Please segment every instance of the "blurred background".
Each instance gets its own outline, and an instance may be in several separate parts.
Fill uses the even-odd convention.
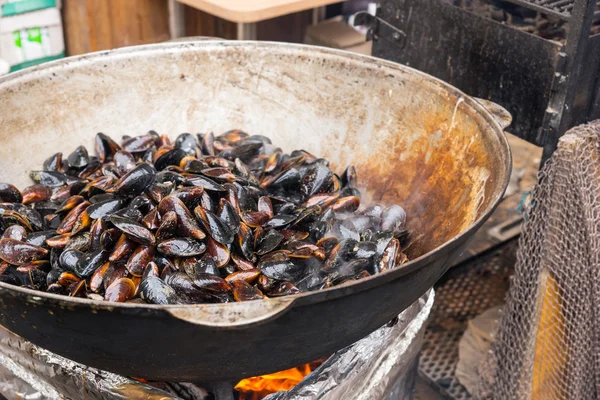
[[[349,27],[348,20],[356,11],[367,10],[375,11],[375,3],[364,0],[337,2],[333,0],[265,0],[255,1],[233,0],[0,0],[0,61],[0,74],[14,71],[44,62],[67,56],[128,46],[161,42],[188,36],[209,36],[230,39],[262,40],[317,44],[370,54],[372,49],[365,37],[366,29]]]

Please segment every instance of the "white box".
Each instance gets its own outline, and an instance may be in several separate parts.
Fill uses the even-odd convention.
[[[59,8],[49,8],[38,11],[0,18],[0,57],[8,62],[11,67],[11,72],[41,62],[63,57],[65,49],[61,17]]]

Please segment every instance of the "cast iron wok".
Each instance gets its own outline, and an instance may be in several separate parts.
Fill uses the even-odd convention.
[[[48,294],[0,283],[0,324],[32,342],[78,362],[120,374],[157,380],[184,381],[214,381],[233,380],[293,367],[334,352],[373,331],[402,311],[433,285],[500,201],[510,176],[511,158],[503,130],[510,118],[491,103],[475,100],[433,77],[394,63],[340,51],[306,46],[274,43],[201,41],[135,47],[65,59],[0,78],[0,181],[29,186],[27,172],[40,166],[45,158],[57,151],[70,151],[82,143],[91,149],[95,132],[102,131],[118,140],[124,134],[141,134],[151,129],[174,136],[182,132],[222,132],[234,128],[268,136],[286,151],[302,148],[330,160],[335,167],[355,163],[365,194],[362,200],[402,204],[409,216],[410,243],[406,251],[411,261],[397,269],[345,286],[282,298],[231,304],[187,306],[166,306],[107,303]]]

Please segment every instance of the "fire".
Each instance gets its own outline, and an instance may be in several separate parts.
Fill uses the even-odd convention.
[[[311,373],[317,366],[321,364],[324,360],[321,360],[298,367],[261,376],[244,379],[239,382],[234,388],[240,392],[239,400],[259,400],[268,395],[280,391],[287,391],[303,380],[305,376]]]

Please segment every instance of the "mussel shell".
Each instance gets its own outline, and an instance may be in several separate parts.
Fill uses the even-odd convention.
[[[250,261],[246,259],[242,256],[237,254],[236,252],[232,252],[231,255],[231,261],[236,265],[237,269],[241,271],[246,270],[254,269],[255,265]]]
[[[218,267],[223,267],[229,262],[231,254],[229,248],[226,246],[221,244],[214,240],[209,236],[206,241],[206,248],[207,252],[213,259]]]
[[[129,272],[134,276],[142,276],[143,272],[146,267],[154,258],[154,246],[138,246],[137,248],[127,261],[126,267]]]
[[[152,201],[148,196],[144,194],[145,195],[136,196],[129,204],[128,208],[137,210],[144,214],[150,211],[154,206],[153,202]]]
[[[97,292],[104,287],[104,280],[111,266],[111,262],[107,262],[104,264],[94,272],[90,279],[90,283],[89,287],[93,292]]]
[[[381,221],[381,229],[386,230],[392,231],[396,235],[400,234],[404,230],[406,223],[407,216],[403,208],[397,205],[393,205],[388,207],[382,212]]]
[[[95,138],[95,150],[100,162],[110,161],[113,157],[116,152],[120,150],[120,146],[113,140],[108,136],[103,133],[98,133]]]
[[[112,283],[118,279],[123,277],[127,277],[128,273],[124,263],[120,262],[116,263],[111,262],[109,266],[104,274],[103,285],[105,291]]]
[[[49,286],[57,282],[59,278],[64,271],[63,271],[59,269],[51,269],[48,273],[46,277],[46,285]]]
[[[192,278],[195,286],[203,290],[214,292],[226,292],[232,290],[232,286],[226,281],[222,278],[218,276],[211,274],[205,273],[203,274],[201,273]]]
[[[110,253],[102,249],[100,249],[95,251],[86,253],[79,260],[75,268],[75,272],[79,277],[83,278],[87,278],[89,277],[108,260]]]
[[[30,174],[31,179],[37,184],[41,184],[46,185],[50,187],[59,187],[67,184],[69,180],[67,176],[59,172],[43,171],[31,171]]]
[[[91,224],[89,235],[90,235],[89,246],[89,250],[96,250],[102,247],[101,244],[101,239],[103,234],[107,229],[106,224],[103,219],[98,219]]]
[[[242,212],[241,217],[242,221],[247,225],[254,228],[256,227],[260,227],[266,224],[270,219],[269,213],[258,211],[250,211],[248,212]]]
[[[179,165],[180,161],[187,155],[186,151],[177,148],[167,152],[163,154],[155,161],[154,166],[159,172],[169,166],[175,166]]]
[[[341,177],[341,181],[343,186],[357,187],[357,173],[356,169],[354,165],[348,165],[346,169],[344,171]]]
[[[131,153],[137,153],[144,152],[150,149],[155,145],[156,139],[154,136],[147,134],[149,135],[138,136],[129,138],[124,140],[121,144],[122,149]]]
[[[303,177],[300,186],[301,193],[307,198],[317,193],[324,192],[332,182],[333,174],[329,168],[322,165],[316,165],[307,172]]]
[[[106,250],[110,251],[114,248],[118,241],[121,236],[127,237],[121,233],[121,231],[116,228],[111,228],[105,230],[100,237],[100,246]]]
[[[37,260],[45,258],[48,254],[49,251],[39,246],[35,246],[28,243],[9,238],[4,238],[0,240],[0,259],[1,259],[13,265],[25,265]]]
[[[172,238],[160,242],[157,246],[158,251],[168,256],[183,257],[190,257],[199,255],[205,252],[207,248],[205,244],[192,238]]]
[[[214,141],[214,135],[211,131],[211,133],[204,134],[201,138],[199,133],[198,138],[201,143],[201,148],[202,152],[206,155],[214,156],[215,154]]]
[[[193,257],[187,258],[182,262],[182,266],[185,272],[193,279],[194,279],[201,274],[211,274],[219,277],[219,270],[215,262],[211,256],[207,254],[203,254],[200,258]]]
[[[62,269],[68,271],[72,272],[76,272],[77,265],[79,261],[84,255],[84,253],[78,250],[67,250],[62,252],[59,258],[59,264]]]
[[[200,204],[201,199],[204,192],[204,188],[200,186],[194,187],[184,187],[175,191],[171,194],[181,200],[188,209],[188,210],[192,210]]]
[[[333,284],[339,283],[346,278],[352,277],[364,270],[367,270],[372,263],[366,259],[353,259],[355,260],[347,261],[342,263],[333,271],[329,273],[328,278]]]
[[[238,280],[243,280],[248,283],[252,283],[257,280],[260,275],[261,275],[261,271],[257,269],[250,269],[252,270],[238,271],[234,272],[228,275],[224,278],[227,282],[231,284]]]
[[[132,154],[126,151],[121,150],[114,154],[114,159],[116,172],[118,176],[122,176],[131,171],[136,167],[136,163],[135,159]]]
[[[190,175],[185,177],[184,185],[189,186],[194,186],[203,187],[205,191],[222,192],[228,191],[223,186],[208,178],[204,176],[198,175]]]
[[[56,231],[50,230],[46,231],[42,231],[29,233],[25,241],[30,244],[36,246],[46,246],[46,240],[56,235]]]
[[[182,272],[176,272],[165,278],[165,283],[172,287],[175,291],[180,299],[185,300],[186,303],[201,303],[211,301],[212,296],[196,287],[192,278]]]
[[[233,294],[236,301],[246,301],[257,300],[261,299],[265,297],[259,289],[243,280],[237,280],[233,282]]]
[[[127,278],[120,278],[115,280],[111,285],[107,287],[104,298],[106,301],[119,302],[124,302],[130,299],[134,296],[136,291],[136,287],[134,283],[131,279]]]
[[[52,195],[52,188],[46,185],[39,184],[35,184],[26,188],[22,191],[22,200],[21,200],[23,204],[29,204],[37,202],[42,202],[46,201],[50,199]],[[2,198],[4,199],[4,194]]]
[[[156,179],[156,170],[154,166],[145,163],[140,165],[120,178],[116,183],[113,189],[114,195],[133,197],[140,195],[154,183]]]
[[[142,275],[142,279],[144,279],[150,276],[160,277],[160,273],[158,265],[153,261],[152,261],[150,262],[149,262],[144,270]]]
[[[192,134],[188,133],[181,133],[176,139],[174,144],[175,148],[183,150],[188,154],[195,155],[195,151],[197,144],[196,138]]]
[[[113,215],[107,219],[117,228],[127,235],[130,239],[138,243],[146,245],[154,245],[155,241],[154,236],[151,231],[139,223],[127,218],[121,217],[113,214]]]
[[[277,282],[267,293],[269,297],[278,297],[296,294],[300,292],[300,291],[295,285],[290,282]]]
[[[92,219],[97,219],[106,217],[121,209],[127,205],[127,201],[122,198],[114,198],[106,200],[91,205],[87,210],[88,215]]]
[[[253,258],[254,246],[254,242],[252,234],[252,230],[246,225],[243,223],[240,224],[240,229],[237,235],[236,241],[237,247],[241,250],[242,254],[247,260],[251,260]]]
[[[360,206],[360,199],[356,196],[346,196],[348,197],[343,197],[339,199],[331,206],[334,211],[339,212],[353,212],[357,210]]]
[[[284,235],[278,231],[274,229],[265,229],[256,241],[255,245],[256,253],[257,255],[261,256],[270,252],[276,249],[282,242],[284,238]]]
[[[171,211],[175,213],[177,217],[177,232],[184,237],[191,237],[200,240],[204,239],[206,235],[200,228],[197,222],[185,205],[179,198],[171,195],[164,198],[158,205],[158,210],[164,220],[167,213]],[[171,225],[159,228],[159,231],[163,230],[169,232]]]
[[[263,225],[266,228],[283,228],[287,226],[291,223],[296,220],[297,216],[295,215],[285,215],[282,214],[278,215],[274,215],[273,218]]]
[[[194,209],[195,215],[214,240],[225,245],[230,244],[234,241],[235,235],[233,231],[227,226],[226,222],[221,219],[211,212],[203,209],[203,208],[199,206]]]
[[[240,222],[241,220],[239,215],[236,211],[233,205],[225,199],[221,199],[219,206],[218,218],[225,223],[228,228],[229,228],[233,235],[237,234],[240,228]]]
[[[305,269],[301,264],[292,262],[286,254],[278,254],[277,256],[268,258],[264,257],[258,264],[257,267],[262,273],[270,278],[277,280],[284,281],[297,282],[304,277],[306,273]]]
[[[20,241],[27,241],[27,243],[30,243],[26,240],[27,238],[27,232],[25,228],[23,226],[15,224],[7,227],[1,237],[2,238],[9,238],[14,239]]]
[[[150,303],[163,305],[176,304],[179,302],[178,297],[174,289],[172,288],[159,278],[152,276],[148,276],[147,278],[142,280],[139,289],[140,297],[144,300]]]
[[[245,162],[246,161],[259,154],[260,150],[264,144],[259,141],[252,141],[248,140],[234,147],[225,150],[220,153],[219,156],[227,159],[232,161],[238,158]]]
[[[53,155],[44,161],[43,165],[43,169],[44,171],[55,172],[61,172],[62,170],[62,165],[63,161],[62,158],[62,154],[63,153],[59,152]]]
[[[68,156],[67,161],[69,167],[74,168],[82,168],[88,165],[90,158],[88,154],[87,150],[84,146],[80,146]]]

